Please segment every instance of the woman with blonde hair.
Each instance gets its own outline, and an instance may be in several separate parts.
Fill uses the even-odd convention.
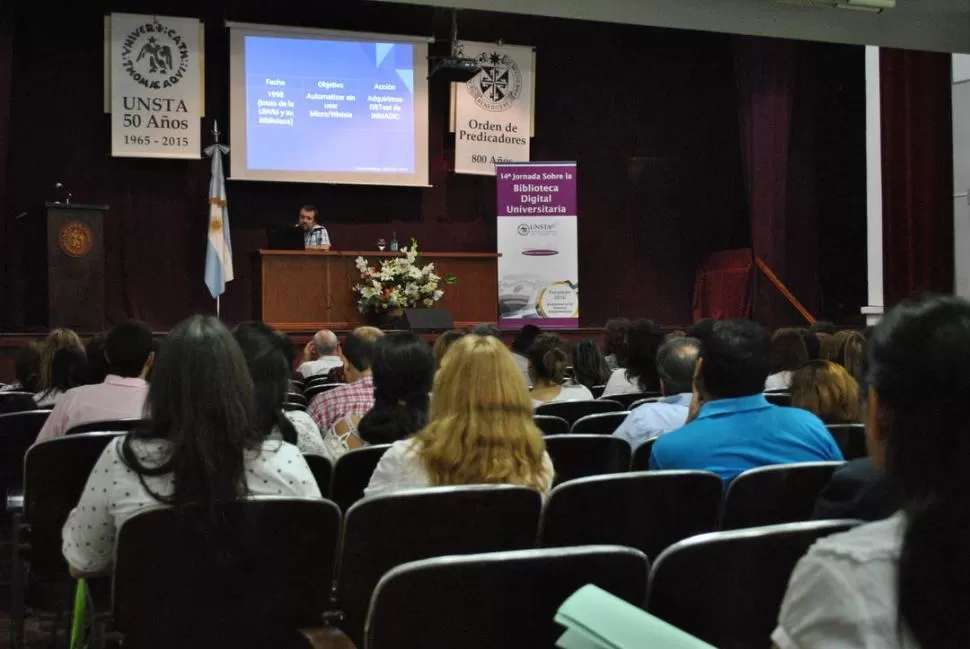
[[[546,450],[542,434],[533,422],[533,405],[523,378],[511,354],[501,341],[487,336],[467,335],[452,345],[435,377],[428,423],[411,438],[394,443],[381,459],[365,491],[366,496],[381,495],[397,491],[447,485],[502,484],[522,485],[546,493],[550,490],[555,472]]]
[[[40,377],[38,392],[42,393],[50,392],[54,387],[52,367],[55,353],[62,349],[72,348],[84,352],[84,347],[80,338],[72,329],[59,328],[51,331],[45,340],[41,352]]]
[[[843,367],[858,381],[862,378],[864,357],[866,352],[866,340],[862,332],[851,330],[843,330],[833,335],[834,357],[830,359]]]
[[[826,424],[859,423],[861,419],[860,391],[858,382],[844,367],[831,361],[815,359],[793,374],[791,388],[792,406],[806,410],[815,414]]]

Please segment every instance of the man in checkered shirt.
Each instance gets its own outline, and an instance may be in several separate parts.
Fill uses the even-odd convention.
[[[347,384],[317,395],[309,404],[308,412],[317,424],[321,432],[325,434],[342,419],[350,417],[360,417],[367,413],[374,405],[374,386],[371,368],[376,340],[383,335],[382,331],[373,327],[360,327],[347,336],[341,348],[341,355],[344,361],[344,371]]]
[[[313,205],[306,205],[301,208],[299,216],[299,226],[303,229],[304,233],[305,249],[329,250],[331,246],[329,235],[325,227],[317,223],[318,211]]]

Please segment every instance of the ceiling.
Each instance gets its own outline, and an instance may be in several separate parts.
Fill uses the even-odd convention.
[[[781,4],[772,0],[378,0],[389,2],[547,16],[554,17],[754,35],[784,37],[796,39],[951,52],[970,52],[970,0],[897,0],[897,8],[878,14],[821,7],[804,7]]]

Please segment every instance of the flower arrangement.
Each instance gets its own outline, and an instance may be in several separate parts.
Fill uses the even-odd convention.
[[[355,261],[356,267],[360,274],[360,280],[354,287],[358,309],[362,313],[408,308],[431,307],[442,297],[443,291],[438,288],[441,279],[435,272],[434,263],[421,266],[421,259],[416,240],[412,238],[410,247],[401,248],[402,256],[381,260],[379,268],[369,264],[365,258],[357,257]]]

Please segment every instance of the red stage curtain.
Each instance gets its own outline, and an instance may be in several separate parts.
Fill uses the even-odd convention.
[[[921,291],[952,293],[954,268],[953,230],[951,58],[948,54],[887,49],[882,49],[880,57],[882,136],[884,288],[886,307]]]
[[[707,262],[701,265],[698,269],[695,282],[692,315],[694,321],[709,317],[720,319],[731,318],[750,318],[752,309],[751,280],[753,269],[752,251],[748,249],[724,251],[713,253]]]

